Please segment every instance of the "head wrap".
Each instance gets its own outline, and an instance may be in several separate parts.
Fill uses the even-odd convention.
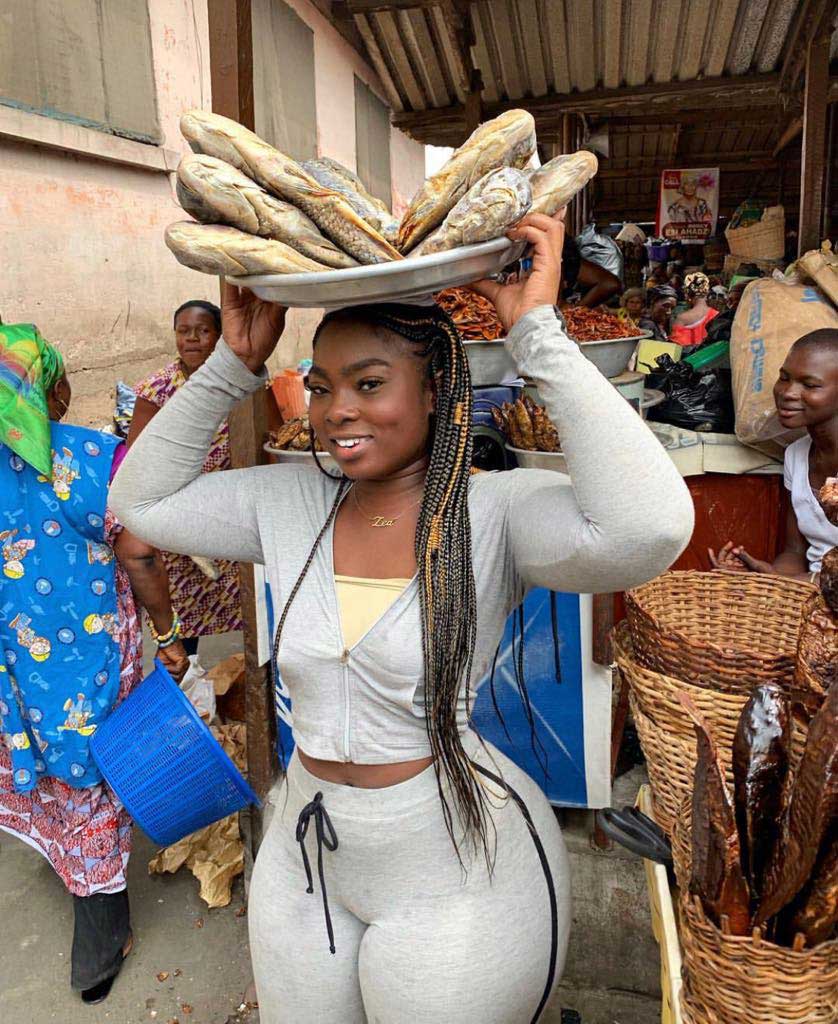
[[[44,340],[34,325],[30,324],[0,325],[0,443],[5,444],[21,458],[47,477],[52,475],[51,452],[51,434],[46,396],[64,374],[64,361],[59,351]]]
[[[710,287],[709,278],[703,273],[699,271],[687,275],[685,280],[684,291],[687,297],[691,299],[708,294]]]
[[[668,285],[664,285],[651,289],[649,294],[650,305],[666,299],[674,299],[677,303],[677,293],[675,289]]]

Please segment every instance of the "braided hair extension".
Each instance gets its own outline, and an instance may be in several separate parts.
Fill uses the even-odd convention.
[[[427,372],[435,390],[435,410],[432,420],[429,464],[416,532],[415,547],[420,588],[425,691],[426,724],[445,823],[462,863],[462,857],[455,833],[455,814],[467,838],[482,849],[490,862],[485,796],[462,744],[457,723],[458,698],[464,685],[467,707],[476,633],[476,594],[471,555],[471,536],[468,499],[472,446],[472,395],[469,369],[462,341],[451,319],[438,307],[418,307],[394,303],[363,306],[328,313],[315,331],[314,347],[326,326],[338,319],[391,332],[420,347],[416,355],[427,361]],[[319,534],[281,616],[274,644],[274,663],[278,652],[281,632],[287,613],[322,539],[337,513],[347,481],[342,477],[330,516]],[[452,794],[453,806],[449,805],[447,790]]]

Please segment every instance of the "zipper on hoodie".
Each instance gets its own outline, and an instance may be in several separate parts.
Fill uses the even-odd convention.
[[[350,655],[348,649],[344,649],[340,659],[342,665],[344,686],[345,708],[344,739],[344,754],[346,761],[350,761],[350,684],[348,664]]]

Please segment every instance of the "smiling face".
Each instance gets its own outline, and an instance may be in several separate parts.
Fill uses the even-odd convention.
[[[428,459],[431,415],[434,407],[433,393],[426,360],[417,355],[417,347],[384,329],[339,319],[328,324],[318,338],[307,383],[311,395],[309,411],[310,422],[323,447],[333,456],[346,476],[354,480],[387,480]]]
[[[212,315],[199,307],[189,307],[178,313],[174,327],[178,352],[181,360],[190,372],[196,370],[202,365],[213,351],[220,336],[216,323]]]
[[[791,349],[782,367],[774,387],[774,398],[780,422],[785,429],[810,428],[820,426],[838,417],[838,360],[836,356],[837,345],[801,345],[797,343]]]

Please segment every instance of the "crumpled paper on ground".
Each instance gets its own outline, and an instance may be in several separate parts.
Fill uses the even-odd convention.
[[[244,852],[239,827],[239,815],[235,813],[192,834],[159,852],[149,863],[149,874],[174,873],[185,865],[200,882],[200,896],[210,908],[227,906],[231,902],[233,881],[244,870]],[[246,767],[246,726],[239,724],[212,727],[212,731],[228,755],[243,773]]]
[[[245,666],[243,653],[237,653],[223,660],[209,670],[208,676],[214,688],[218,714],[226,720],[246,721]]]

